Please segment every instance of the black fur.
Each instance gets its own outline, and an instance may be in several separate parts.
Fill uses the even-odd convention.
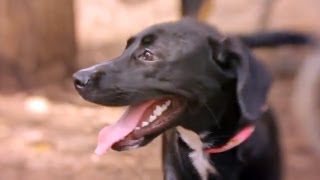
[[[165,179],[169,180],[182,179],[200,179],[199,175],[192,165],[188,154],[193,151],[179,136],[175,130],[175,126],[181,126],[198,134],[208,133],[201,139],[205,148],[219,147],[227,143],[233,135],[246,125],[251,124],[255,125],[256,130],[250,138],[239,146],[223,153],[209,155],[210,162],[216,167],[218,174],[210,174],[209,179],[222,180],[279,180],[281,176],[281,164],[277,130],[271,110],[266,110],[266,101],[271,81],[268,73],[242,41],[237,38],[225,37],[212,27],[190,19],[185,19],[177,22],[158,24],[146,29],[128,40],[128,44],[122,55],[116,58],[80,71],[74,74],[76,88],[84,99],[98,104],[112,106],[129,105],[152,99],[170,95],[184,99],[187,103],[184,111],[168,126],[156,132],[145,137],[139,146],[146,145],[160,134],[164,133],[163,148],[163,159]]]

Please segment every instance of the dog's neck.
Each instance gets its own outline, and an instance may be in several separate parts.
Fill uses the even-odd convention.
[[[238,129],[241,125],[240,113],[240,109],[237,101],[236,92],[225,92],[227,91],[231,91],[236,88],[229,88],[223,93],[219,94],[212,98],[207,103],[203,105],[198,109],[196,113],[190,112],[188,119],[184,119],[181,126],[198,134],[205,147],[203,148],[210,148],[217,147],[221,146],[225,144],[234,136]]]
[[[183,119],[182,122],[181,127],[177,127],[177,130],[182,141],[189,147],[191,151],[188,155],[191,161],[193,166],[196,170],[201,178],[202,179],[208,179],[209,176],[219,174],[218,169],[216,169],[212,163],[212,158],[210,161],[210,153],[203,149],[210,149],[218,147],[223,146],[228,143],[231,138],[235,135],[241,122],[240,119],[240,110],[237,102],[236,93],[231,90],[236,88],[231,87],[230,91],[226,90],[212,98],[205,104],[200,106],[196,112],[190,112],[186,118],[191,117],[187,119]]]

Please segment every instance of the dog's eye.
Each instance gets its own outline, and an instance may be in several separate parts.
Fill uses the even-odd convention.
[[[139,56],[140,59],[146,61],[153,61],[154,60],[153,55],[150,51],[146,50],[142,53],[143,54]]]
[[[145,45],[151,45],[155,40],[155,36],[151,34],[148,35],[142,38],[142,44]]]

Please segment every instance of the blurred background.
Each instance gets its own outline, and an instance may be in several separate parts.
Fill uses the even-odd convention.
[[[177,0],[14,0],[0,0],[0,180],[84,180],[93,179],[98,180],[107,179],[158,180],[162,179],[160,155],[160,137],[146,147],[121,153],[113,151],[100,158],[93,155],[98,131],[104,125],[116,121],[124,109],[102,107],[85,102],[74,90],[71,75],[76,70],[117,56],[121,53],[129,36],[155,23],[179,19],[181,2]],[[297,47],[287,46],[274,49],[260,49],[255,51],[257,55],[273,74],[274,82],[269,99],[277,114],[281,131],[281,141],[284,157],[285,180],[307,179],[316,180],[320,178],[320,112],[320,88],[320,52],[314,47]],[[320,0],[213,0],[208,6],[212,7],[206,22],[216,26],[222,31],[229,34],[248,33],[260,31],[287,30],[310,33],[316,37],[320,35]]]

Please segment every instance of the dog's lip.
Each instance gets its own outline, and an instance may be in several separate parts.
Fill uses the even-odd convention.
[[[119,151],[133,149],[141,147],[149,143],[152,139],[171,127],[176,123],[177,116],[184,110],[186,103],[182,98],[174,97],[166,97],[161,99],[164,100],[168,100],[168,99],[172,100],[172,109],[169,109],[169,111],[162,114],[160,118],[146,127],[139,130],[134,130],[123,139],[113,144],[112,149]],[[143,116],[147,116],[151,113],[145,113],[147,114]]]
[[[144,142],[147,139],[144,137],[142,137],[138,139],[133,139],[128,141],[124,143],[123,144],[120,140],[120,142],[116,143],[112,146],[112,149],[118,151],[124,151],[138,148],[142,146],[143,146]]]

